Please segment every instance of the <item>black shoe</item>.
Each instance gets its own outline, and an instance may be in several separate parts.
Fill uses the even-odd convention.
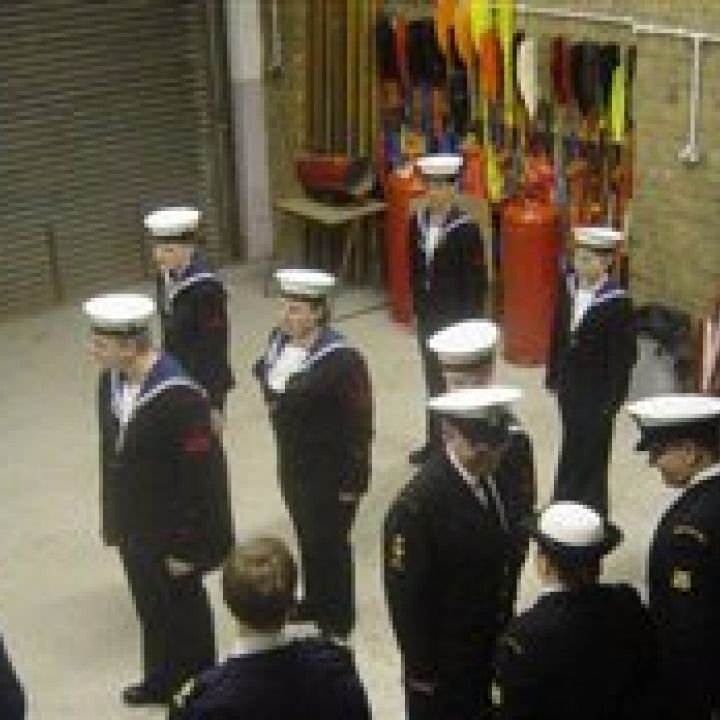
[[[431,449],[430,445],[426,443],[425,445],[410,452],[408,456],[408,459],[411,465],[421,465],[426,462],[430,455]]]
[[[160,705],[167,705],[171,700],[173,695],[172,691],[166,688],[162,688],[147,681],[143,681],[129,686],[123,689],[121,696],[124,703],[129,706]]]

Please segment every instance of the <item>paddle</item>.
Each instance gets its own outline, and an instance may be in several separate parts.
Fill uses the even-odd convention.
[[[457,53],[455,43],[451,42],[448,63],[449,74],[448,79],[448,86],[452,134],[460,137],[464,136],[468,129],[469,119],[469,90],[466,70]]]
[[[375,40],[378,69],[382,89],[380,107],[384,137],[383,149],[385,160],[390,168],[394,167],[400,162],[402,150],[401,144],[399,115],[401,114],[398,84],[400,73],[397,61],[396,47],[392,21],[386,13],[381,11],[377,15],[375,26]]]
[[[612,224],[613,205],[611,201],[611,166],[617,159],[617,155],[614,151],[616,146],[612,144],[611,113],[612,89],[615,71],[620,66],[620,53],[618,45],[610,43],[600,47],[598,53],[598,102],[600,151],[602,158],[602,201],[605,205],[604,222]]]
[[[455,6],[455,0],[436,0],[433,18],[434,31],[436,44],[444,60],[445,66],[446,91],[449,103],[452,107],[453,59],[452,43]],[[433,114],[434,118],[433,127],[438,146],[443,145],[442,136],[444,129],[441,122],[438,128],[438,123],[441,119],[441,98],[436,91],[433,96]]]
[[[477,108],[476,75],[474,69],[474,57],[471,27],[470,6],[469,0],[457,0],[453,21],[453,39],[456,50],[465,68],[469,90],[468,94],[469,104],[469,113],[471,120],[471,127],[475,125]]]
[[[402,104],[402,110],[403,126],[407,126],[410,121],[410,100],[411,90],[407,59],[407,22],[404,14],[400,11],[394,16],[394,46],[395,62],[397,66]]]
[[[631,64],[632,60],[631,49],[628,49],[619,65],[615,69],[613,74],[610,104],[610,135],[615,148],[615,167],[613,173],[612,223],[617,227],[623,219],[632,190],[632,166],[631,143],[628,135],[629,105],[629,95]]]
[[[434,18],[434,23],[435,35],[443,56],[447,58],[450,47],[450,30],[452,27],[455,14],[455,0],[436,0]]]
[[[423,123],[423,109],[422,86],[427,75],[427,55],[425,45],[426,41],[424,23],[422,19],[413,19],[407,23],[407,59],[408,71],[411,88],[411,121],[412,133],[408,132],[403,138],[406,149],[409,143],[415,150],[420,138],[415,137],[415,134],[420,134]]]
[[[503,88],[504,124],[506,136],[506,146],[511,136],[511,131],[514,125],[514,95],[513,72],[513,47],[515,28],[515,0],[501,0],[496,7],[497,27],[503,54]]]
[[[471,34],[473,42],[479,52],[480,40],[484,33],[492,29],[492,8],[487,0],[470,0],[470,14]]]
[[[486,184],[488,191],[488,197],[491,202],[498,202],[503,196],[503,183],[491,132],[491,121],[490,112],[491,104],[499,99],[500,57],[501,50],[499,40],[493,28],[492,9],[489,0],[472,0],[470,8],[471,35],[478,59],[478,81],[481,98],[481,118],[486,160]]]
[[[429,84],[428,89],[424,97],[424,118],[425,122],[424,129],[426,137],[431,148],[437,150],[443,131],[443,107],[447,86],[447,61],[435,36],[434,29],[430,23],[426,23],[427,42],[426,46],[428,75],[426,79]]]
[[[536,119],[540,97],[539,77],[538,72],[537,41],[533,38],[526,36],[520,43],[518,51],[518,68],[517,72],[519,91],[527,112],[531,130]]]
[[[571,82],[571,46],[560,36],[553,39],[551,47],[551,67],[553,96],[557,107],[556,113],[554,161],[555,169],[555,201],[558,207],[568,209],[569,199],[565,157],[565,117],[572,93]]]

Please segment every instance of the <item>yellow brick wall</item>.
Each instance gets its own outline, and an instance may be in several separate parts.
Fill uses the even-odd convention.
[[[720,292],[720,240],[716,228],[720,214],[720,45],[704,45],[702,59],[702,99],[700,117],[700,140],[703,156],[700,166],[687,167],[677,160],[678,151],[686,144],[689,130],[689,76],[691,57],[691,41],[643,34],[633,38],[639,52],[634,102],[637,132],[636,190],[633,208],[633,239],[630,258],[632,291],[638,301],[663,301],[695,314],[702,313],[710,300]],[[720,2],[716,0],[546,0],[532,0],[528,5],[557,7],[633,16],[640,21],[720,33]],[[536,19],[529,24],[540,32],[563,32],[577,36],[607,38],[611,31],[588,24],[558,22]],[[633,39],[628,34],[618,33],[621,39]]]

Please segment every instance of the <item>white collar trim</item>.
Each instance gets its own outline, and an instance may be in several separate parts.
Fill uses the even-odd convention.
[[[279,631],[255,634],[248,636],[242,636],[236,639],[232,649],[229,654],[229,657],[245,657],[270,651],[288,644],[290,640],[282,629]]]
[[[175,282],[169,287],[168,298],[171,303],[177,296],[186,289],[202,282],[216,282],[221,285],[222,284],[215,274],[208,272],[202,272],[190,276],[183,280]]]
[[[487,508],[488,504],[487,494],[483,487],[479,486],[475,477],[471,475],[466,468],[462,465],[457,456],[447,444],[445,447],[447,456],[449,461],[452,466],[466,483],[472,492],[482,505]]]
[[[567,588],[563,584],[559,583],[545,583],[540,589],[538,593],[538,599],[544,596],[567,591]]]
[[[295,641],[316,638],[320,638],[321,634],[317,626],[311,623],[305,623],[285,627],[278,631],[263,633],[257,633],[250,636],[242,636],[236,639],[231,651],[228,653],[228,657],[240,658],[255,655],[286,646]]]
[[[720,461],[711,465],[698,473],[691,479],[690,486],[695,486],[707,479],[716,475],[720,475]]]

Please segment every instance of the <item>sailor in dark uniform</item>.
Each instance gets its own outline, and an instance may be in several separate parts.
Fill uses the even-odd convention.
[[[508,617],[507,576],[514,561],[506,508],[498,491],[501,458],[509,440],[511,417],[506,407],[521,394],[511,388],[462,388],[429,400],[430,407],[440,414],[445,445],[443,451],[435,453],[392,503],[384,524],[384,586],[392,626],[401,651],[408,720],[478,720],[487,716],[494,649],[497,638]]]
[[[235,646],[226,660],[188,684],[177,698],[169,720],[215,720],[237,718],[261,718],[265,720],[369,720],[371,715],[366,695],[357,673],[351,653],[347,648],[317,634],[303,637],[290,632],[286,624],[294,603],[297,569],[291,554],[283,542],[274,538],[260,537],[248,540],[234,549],[224,564],[222,582],[224,600],[235,620],[238,634]]]
[[[508,578],[510,585],[507,597],[514,600],[529,546],[529,535],[526,521],[534,514],[537,494],[534,454],[530,436],[516,418],[511,425],[508,446],[501,459],[501,468],[496,477],[504,483],[497,486],[505,506],[513,543],[515,560]],[[428,348],[439,360],[446,391],[466,387],[485,387],[493,383],[499,330],[495,323],[482,319],[470,319],[451,325],[433,334],[428,340]],[[508,615],[512,615],[515,609],[509,606]]]
[[[428,184],[427,199],[411,219],[409,236],[411,285],[417,333],[428,397],[434,396],[442,392],[442,376],[436,357],[427,350],[427,339],[431,334],[452,323],[477,316],[482,310],[485,302],[487,283],[483,240],[477,223],[456,204],[454,183],[460,171],[463,157],[456,155],[437,155],[420,158],[417,165]],[[426,459],[431,443],[441,444],[438,427],[432,415],[427,416],[427,444],[410,454],[410,463],[419,464]]]
[[[359,501],[368,488],[373,430],[373,406],[369,374],[363,356],[348,344],[344,337],[328,325],[328,295],[336,279],[330,274],[311,270],[280,270],[277,275],[282,294],[282,323],[271,332],[267,350],[255,365],[254,372],[263,389],[276,439],[280,488],[297,536],[301,557],[304,598],[298,610],[299,617],[316,621],[325,633],[345,639],[353,628],[355,617],[353,566],[350,536]]]
[[[496,720],[653,720],[661,717],[659,658],[653,623],[636,590],[625,584],[600,584],[602,558],[620,543],[622,537],[618,528],[604,520],[595,510],[573,502],[564,501],[550,505],[540,516],[531,531],[537,546],[536,568],[543,585],[540,595],[533,606],[511,622],[498,643],[493,699]]]
[[[547,387],[557,393],[562,426],[562,441],[554,492],[554,500],[572,500],[588,505],[606,516],[609,508],[608,469],[614,424],[617,411],[627,398],[631,371],[637,358],[632,303],[626,290],[609,275],[620,233],[605,228],[575,227],[574,266],[566,266],[563,271],[556,310],[546,378]]]
[[[92,354],[102,369],[99,391],[99,413],[101,433],[101,466],[102,534],[105,542],[118,548],[143,631],[144,678],[123,691],[123,700],[129,705],[165,703],[184,680],[215,661],[215,644],[211,609],[202,582],[203,574],[219,566],[232,542],[227,471],[224,454],[216,434],[211,430],[210,409],[204,391],[184,373],[174,358],[151,347],[149,324],[156,307],[149,297],[121,294],[97,297],[85,303],[84,309],[93,327]]]
[[[629,410],[639,423],[641,432],[638,449],[648,451],[650,464],[659,470],[666,485],[682,492],[661,518],[650,547],[648,572],[650,609],[658,628],[665,678],[676,720],[714,720],[720,716],[720,684],[718,672],[720,665],[720,398],[698,395],[666,395],[639,401],[630,405]]]
[[[0,638],[0,717],[4,720],[23,720],[26,716],[26,705],[24,691],[7,653],[1,637]]]
[[[235,383],[229,361],[229,322],[227,310],[227,293],[221,280],[209,266],[197,249],[197,230],[201,213],[195,208],[178,207],[161,209],[147,215],[144,221],[153,242],[153,255],[159,270],[157,278],[157,295],[162,327],[163,350],[175,357],[184,369],[206,392],[212,409],[213,424],[218,428],[222,426],[226,396]]]

